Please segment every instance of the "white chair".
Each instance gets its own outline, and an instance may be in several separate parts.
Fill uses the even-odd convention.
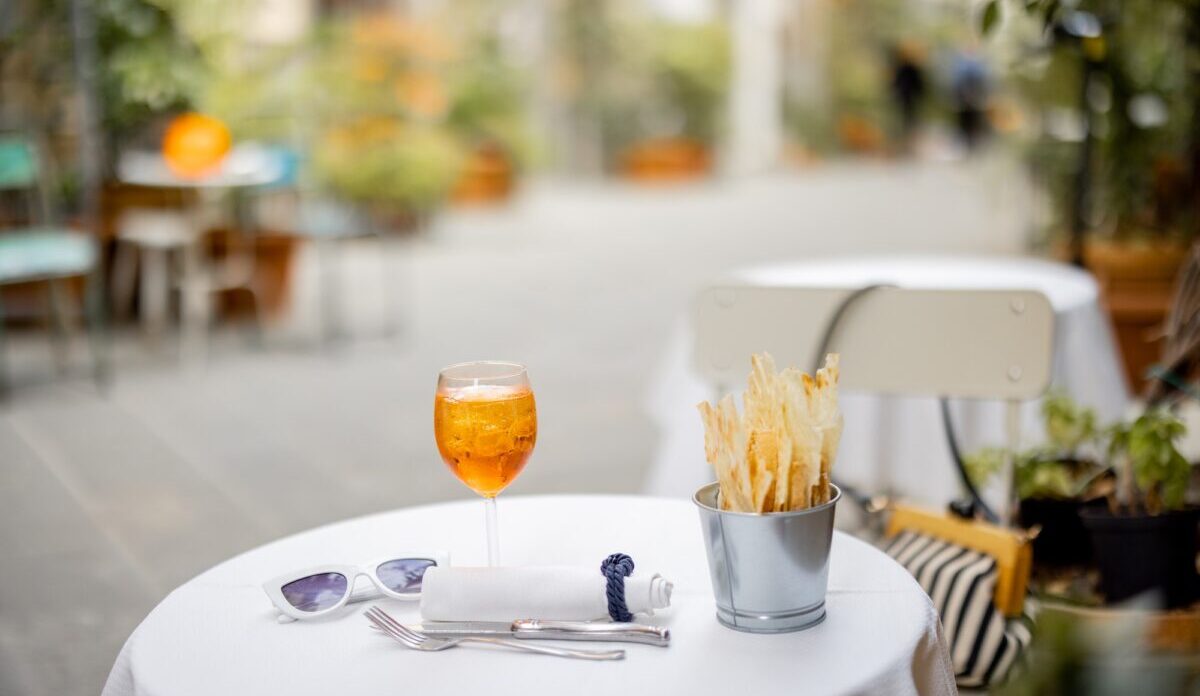
[[[172,256],[180,256],[195,242],[197,234],[187,215],[176,210],[139,208],[125,211],[118,220],[116,235],[117,247],[114,263],[112,284],[114,307],[118,318],[123,318],[132,302],[135,285],[138,285],[138,303],[143,330],[149,335],[156,337],[161,334],[167,322],[173,285]]]
[[[1025,290],[918,290],[879,286],[866,291],[814,288],[775,288],[756,286],[722,286],[706,289],[697,298],[694,317],[695,341],[693,357],[695,370],[714,387],[717,397],[744,384],[750,355],[767,350],[781,364],[811,369],[827,350],[841,354],[841,385],[846,389],[884,394],[1004,400],[1008,446],[1014,450],[1020,445],[1019,407],[1022,402],[1040,396],[1050,384],[1055,313],[1043,294]],[[1011,469],[1002,475],[1004,504],[997,513],[1008,522],[1012,500]]]

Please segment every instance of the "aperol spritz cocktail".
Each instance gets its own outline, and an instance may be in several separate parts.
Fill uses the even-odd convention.
[[[444,462],[461,481],[485,499],[487,517],[489,561],[493,566],[499,563],[495,516],[495,497],[510,484],[523,469],[532,452],[537,436],[536,406],[525,368],[519,364],[488,361],[455,365],[440,371],[434,407],[434,426],[437,445]]]

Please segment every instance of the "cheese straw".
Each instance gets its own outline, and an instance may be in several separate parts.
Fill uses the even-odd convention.
[[[738,414],[732,395],[726,395],[715,407],[705,401],[698,406],[705,428],[706,458],[716,473],[720,489],[720,502],[723,509],[744,512],[761,513],[801,510],[830,500],[830,471],[835,458],[842,430],[842,418],[838,405],[839,360],[837,354],[829,354],[814,378],[793,367],[777,373],[773,358],[764,353],[752,356],[747,389],[743,394],[743,415]]]

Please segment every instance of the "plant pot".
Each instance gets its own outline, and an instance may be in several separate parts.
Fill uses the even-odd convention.
[[[627,149],[621,157],[621,171],[624,178],[645,183],[682,181],[706,177],[712,170],[712,159],[707,147],[701,143],[684,138],[665,138],[640,142]]]
[[[1162,338],[1151,338],[1161,326],[1169,311],[1174,295],[1175,280],[1186,258],[1188,245],[1174,239],[1133,241],[1089,240],[1084,245],[1084,263],[1099,281],[1104,302],[1113,324],[1122,356],[1128,383],[1136,392],[1141,392],[1145,383],[1145,371],[1161,357]]]
[[[450,194],[451,201],[457,204],[481,204],[501,202],[508,199],[514,190],[515,172],[509,157],[499,148],[486,146],[477,149],[471,153],[464,164],[463,171]]]
[[[836,126],[839,143],[845,151],[859,155],[880,155],[885,154],[887,138],[882,129],[874,123],[866,118],[853,114],[842,114],[837,118]]]
[[[1081,511],[1081,519],[1091,535],[1093,548],[1101,577],[1101,590],[1109,603],[1116,603],[1149,591],[1157,591],[1166,609],[1189,606],[1200,593],[1200,582],[1196,570],[1197,542],[1197,523],[1200,519],[1200,507],[1154,515],[1114,515],[1106,509]]]
[[[1102,499],[1084,501],[1073,499],[1029,498],[1020,501],[1019,514],[1021,527],[1029,528],[1038,525],[1042,529],[1032,543],[1034,563],[1041,566],[1058,567],[1090,564],[1093,557],[1091,538],[1080,517],[1081,509],[1103,509],[1107,503]]]

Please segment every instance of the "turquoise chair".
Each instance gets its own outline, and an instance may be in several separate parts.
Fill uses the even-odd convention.
[[[67,308],[71,297],[63,281],[81,276],[87,280],[84,309],[90,339],[94,380],[102,391],[107,384],[110,371],[106,341],[106,324],[104,315],[102,277],[98,263],[99,253],[94,236],[50,224],[49,210],[38,153],[30,139],[22,135],[0,133],[0,191],[22,191],[28,204],[31,226],[0,230],[0,286],[29,283],[44,283],[47,287],[55,337],[64,355],[67,336]],[[5,356],[3,296],[0,296],[0,398],[5,398],[10,390]]]

